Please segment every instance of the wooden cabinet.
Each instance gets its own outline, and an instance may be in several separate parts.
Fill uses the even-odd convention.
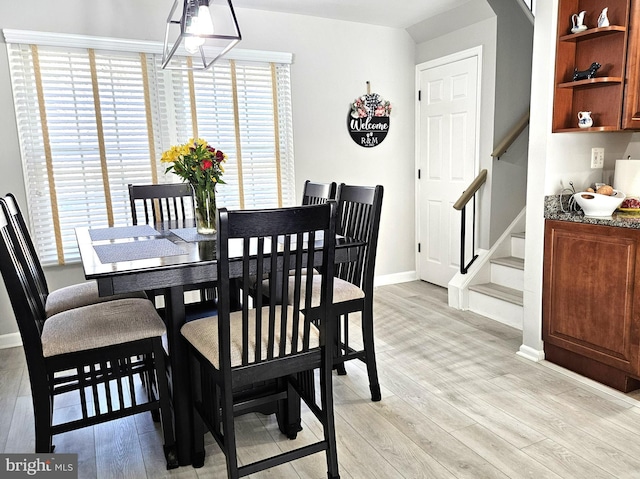
[[[622,117],[622,128],[627,129],[640,130],[640,59],[639,55],[640,49],[640,12],[640,0],[633,0],[628,28],[628,50],[626,71],[624,99]]]
[[[623,129],[640,129],[640,99],[638,93],[640,85],[640,65],[636,55],[640,44],[640,17],[639,10],[640,0],[559,0],[555,74],[555,90],[552,128],[554,132],[573,131],[617,131]],[[574,81],[573,76],[574,70],[586,70],[594,61],[601,65],[594,78]],[[585,10],[584,24],[589,28],[579,33],[571,33],[571,16]],[[591,111],[594,126],[587,128],[578,128],[578,111]],[[597,27],[599,15],[606,8],[610,26]]]
[[[544,280],[543,289],[543,338],[546,359],[624,392],[640,387],[639,347],[640,343],[640,294],[636,294],[636,287],[640,293],[640,230],[560,221],[547,220],[545,224]]]

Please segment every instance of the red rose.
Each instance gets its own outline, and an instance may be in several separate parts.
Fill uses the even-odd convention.
[[[224,155],[222,151],[218,150],[217,152],[216,150],[215,156],[218,163],[222,162],[224,159]]]
[[[213,167],[213,163],[211,160],[207,159],[203,159],[202,162],[201,166],[202,170],[207,170]]]

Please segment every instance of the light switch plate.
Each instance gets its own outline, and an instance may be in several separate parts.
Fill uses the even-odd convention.
[[[591,169],[599,169],[603,168],[604,164],[604,148],[592,148],[591,153]]]

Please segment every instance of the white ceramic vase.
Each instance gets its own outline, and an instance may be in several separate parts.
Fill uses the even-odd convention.
[[[578,113],[578,126],[581,128],[587,128],[592,126],[593,124],[593,120],[591,116],[591,112],[589,111],[581,111],[579,112]]]
[[[598,27],[605,27],[610,26],[610,23],[608,17],[608,7],[604,7],[598,19],[598,24],[597,22]]]

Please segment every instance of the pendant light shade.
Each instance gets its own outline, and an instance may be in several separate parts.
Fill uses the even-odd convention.
[[[175,0],[167,20],[163,50],[162,69],[183,69],[203,70],[207,69],[218,59],[225,54],[241,40],[241,35],[231,0]],[[180,57],[188,56],[192,57],[192,61],[188,63],[176,58],[176,55]]]

